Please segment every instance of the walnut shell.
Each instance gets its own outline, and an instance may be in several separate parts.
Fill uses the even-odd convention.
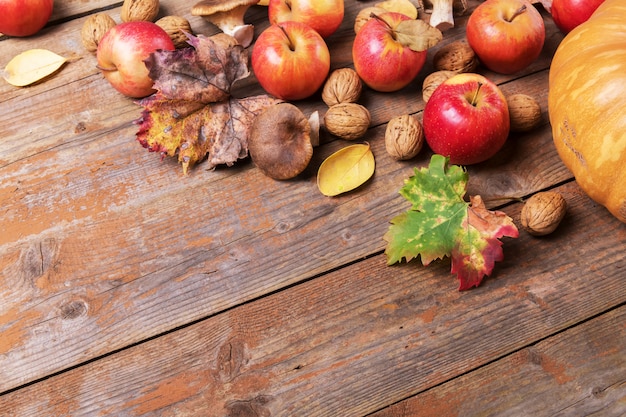
[[[408,114],[395,117],[388,122],[385,134],[385,146],[387,151],[391,157],[397,160],[407,160],[416,156],[422,148],[424,141],[424,135],[421,123],[413,116]]]
[[[459,73],[474,72],[478,65],[478,60],[475,53],[468,43],[467,41],[461,40],[452,42],[440,48],[435,54],[433,58],[433,65],[436,70],[443,70],[452,71]]]
[[[537,127],[541,122],[541,108],[538,102],[533,97],[523,94],[513,94],[507,97],[507,103],[509,108],[510,122],[510,130],[516,132],[523,132],[531,130]]]
[[[107,31],[116,25],[115,20],[107,14],[103,13],[97,13],[88,17],[83,24],[81,31],[81,41],[86,50],[90,52],[96,52],[99,43],[101,39]]]
[[[189,46],[187,33],[192,34],[193,33],[189,22],[186,18],[179,16],[166,16],[157,20],[155,23],[163,29],[171,38],[176,48],[183,48]]]
[[[542,236],[553,232],[557,227],[566,214],[566,201],[560,193],[551,191],[540,192],[530,197],[523,206],[520,219],[523,227],[529,234],[536,236]]]
[[[387,10],[383,8],[374,6],[369,6],[371,7],[366,7],[359,12],[355,18],[354,29],[355,34],[359,32],[362,27],[371,17],[372,13],[379,15],[387,12]]]
[[[350,68],[341,68],[332,72],[325,84],[322,91],[322,99],[329,107],[344,102],[356,102],[360,97],[362,90],[362,82],[356,71]]]
[[[426,104],[432,94],[439,85],[456,74],[456,72],[452,71],[440,70],[442,71],[436,71],[430,74],[424,79],[423,83],[422,94],[423,100]]]
[[[371,119],[368,109],[361,105],[356,103],[339,103],[330,107],[324,116],[324,126],[328,132],[340,138],[348,140],[353,140],[358,139],[365,135],[369,127]]]
[[[159,0],[124,0],[120,14],[121,19],[123,22],[138,21],[147,21],[154,22],[158,15],[160,4]]]

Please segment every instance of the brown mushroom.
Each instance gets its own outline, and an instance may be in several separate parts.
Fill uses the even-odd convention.
[[[310,123],[299,108],[290,103],[283,102],[267,108],[255,117],[250,133],[248,143],[249,154],[253,162],[265,175],[278,180],[284,180],[292,178],[298,175],[308,166],[313,154],[313,149],[310,136],[311,130]]]
[[[254,34],[254,27],[250,24],[245,24],[244,19],[244,15],[250,7],[258,3],[258,0],[203,0],[194,5],[190,13],[195,16],[201,16],[219,28],[225,33],[235,38],[244,48],[249,46],[252,42]]]

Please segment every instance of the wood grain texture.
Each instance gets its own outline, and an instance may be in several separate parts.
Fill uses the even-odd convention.
[[[381,126],[371,140],[377,160],[377,174],[359,195],[350,194],[331,200],[316,193],[313,175],[300,182],[276,183],[248,166],[238,176],[231,173],[215,174],[222,179],[209,183],[197,176],[182,180],[176,175],[179,168],[129,149],[128,154],[141,160],[123,165],[115,155],[94,154],[95,163],[79,165],[70,173],[46,178],[58,187],[42,184],[28,212],[18,210],[2,233],[6,237],[14,236],[15,242],[4,246],[0,269],[5,271],[1,286],[8,289],[6,308],[15,313],[3,320],[11,328],[20,329],[13,341],[6,339],[2,352],[7,354],[7,364],[1,369],[5,382],[22,383],[94,357],[249,300],[384,249],[382,238],[390,218],[407,208],[396,190],[413,171],[413,164],[395,164],[384,154]],[[506,191],[517,196],[528,195],[533,189],[516,189],[531,172],[542,189],[550,185],[551,175],[532,171],[530,159],[513,171],[504,171],[492,178],[471,182],[470,192],[475,186],[487,200],[492,189],[498,198]],[[70,327],[58,312],[61,307],[78,299],[87,304],[86,312]],[[33,188],[18,184],[11,194],[16,201],[28,200]],[[158,179],[171,178],[171,186],[149,181],[152,167],[163,174]],[[189,187],[196,183],[196,192],[181,195],[180,180]],[[57,349],[57,362],[44,360],[48,348]],[[522,145],[534,147],[534,139],[549,140],[548,134],[524,141]],[[334,143],[317,156],[314,164],[340,144]],[[113,185],[114,194],[101,188],[103,181]],[[46,199],[57,208],[53,217],[47,208]],[[262,188],[262,194],[247,186],[249,182]],[[185,227],[193,210],[193,227]],[[209,210],[197,212],[192,208],[208,206]],[[561,168],[560,181],[569,177]],[[61,151],[54,164],[64,159]],[[29,231],[25,239],[19,235]]]
[[[585,362],[585,353],[580,346],[564,347],[563,335],[534,347],[534,343],[622,304],[625,296],[622,286],[624,261],[619,255],[626,241],[626,231],[616,231],[617,220],[606,216],[601,208],[593,205],[573,184],[560,187],[570,206],[564,226],[540,244],[528,234],[505,242],[505,261],[497,266],[495,276],[476,290],[459,293],[446,260],[427,267],[411,264],[388,267],[382,254],[235,308],[187,327],[1,397],[0,407],[24,417],[51,410],[49,402],[59,400],[59,392],[67,392],[68,398],[55,405],[71,410],[72,415],[182,415],[205,416],[242,415],[297,416],[365,415],[472,371],[501,357],[505,366],[524,352],[534,352],[542,369],[563,382],[576,384],[575,363],[566,366],[569,356]],[[609,315],[610,330],[585,324],[572,337],[589,337],[589,344],[607,347],[606,367],[613,365],[626,351],[623,322]],[[619,408],[620,369],[610,375],[618,395],[609,397],[601,404]],[[553,407],[571,405],[567,397],[550,399]],[[619,330],[610,346],[603,343],[608,331]],[[498,384],[506,377],[496,370],[487,374]],[[519,216],[520,203],[509,209],[512,216]],[[514,398],[493,407],[514,406]],[[585,228],[586,221],[593,221],[597,228]],[[591,362],[580,372],[594,369]],[[584,243],[595,241],[593,250]],[[597,239],[612,234],[612,239]],[[560,243],[547,245],[546,240]]]
[[[604,417],[619,417],[626,414],[626,307],[622,306],[615,310],[513,353],[500,360],[377,412],[372,417],[446,416],[455,417],[486,416],[577,416],[600,415]]]
[[[10,112],[0,114],[10,145],[1,151],[1,198],[4,214],[0,229],[0,271],[4,271],[2,283],[6,290],[4,324],[8,336],[0,347],[0,353],[7,354],[0,389],[8,389],[217,312],[381,250],[386,220],[402,208],[396,191],[415,165],[426,164],[427,155],[411,163],[397,164],[387,157],[382,144],[386,122],[400,110],[394,107],[403,102],[423,106],[410,87],[392,97],[376,95],[368,107],[380,116],[364,140],[371,141],[378,163],[377,175],[360,193],[329,200],[317,193],[314,174],[322,159],[344,144],[326,136],[327,146],[320,148],[302,181],[278,183],[262,176],[249,162],[232,169],[205,172],[200,164],[191,177],[185,179],[173,160],[161,161],[158,156],[143,151],[133,139],[136,128],[132,123],[140,114],[132,100],[121,98],[95,70],[93,57],[81,50],[77,33],[83,21],[76,19],[50,29],[54,34],[25,42],[47,42],[82,57],[49,81],[27,89],[3,88],[21,97],[6,97],[24,117],[19,124],[9,123]],[[507,172],[496,181],[480,185],[482,195],[488,199],[490,187],[500,197],[503,183],[509,193],[521,197],[555,182],[515,181],[520,188],[532,183],[533,188],[514,189],[512,180],[533,173],[543,179],[547,174],[534,169],[538,162],[525,158],[524,165]],[[353,35],[350,19],[362,5],[354,3],[332,44],[335,65],[343,66]],[[76,303],[83,305],[82,314],[70,322],[59,312]],[[306,111],[323,108],[316,100],[301,104]],[[56,361],[45,360],[48,349],[58,349]],[[570,175],[557,165],[557,183]],[[540,140],[550,142],[549,131],[545,125]],[[503,166],[510,157],[505,154],[498,165]],[[9,39],[2,44],[17,45],[17,40]],[[184,10],[182,3],[176,3],[174,11]],[[258,9],[252,15],[262,20]],[[370,218],[385,219],[374,224]],[[547,71],[540,71],[544,83]],[[23,125],[29,129],[25,140]]]
[[[426,166],[431,156],[427,148],[414,161],[393,161],[384,150],[385,122],[407,112],[422,118],[421,85],[437,47],[464,37],[465,15],[430,54],[428,63],[413,83],[398,93],[382,94],[366,89],[360,101],[372,113],[372,126],[364,139],[371,144],[377,163],[375,176],[356,192],[326,199],[317,191],[315,174],[324,158],[347,144],[324,132],[310,167],[294,181],[278,182],[263,176],[248,159],[232,167],[206,171],[200,163],[187,178],[175,161],[144,151],[134,139],[140,108],[111,89],[95,67],[95,57],[82,49],[78,32],[90,12],[105,11],[119,21],[120,1],[60,2],[47,29],[32,38],[0,40],[0,67],[20,51],[39,46],[72,58],[70,63],[46,81],[20,90],[0,82],[0,361],[0,411],[17,416],[108,415],[285,416],[366,415],[396,404],[406,408],[464,375],[485,375],[495,387],[500,369],[535,344],[560,346],[561,331],[579,331],[587,320],[624,304],[623,271],[624,226],[582,194],[554,150],[547,114],[547,79],[551,57],[562,36],[544,11],[548,39],[540,59],[513,77],[482,71],[500,85],[505,94],[523,92],[534,96],[541,104],[543,125],[535,131],[513,135],[502,150],[488,162],[470,168],[469,194],[481,194],[491,208],[554,186],[565,194],[571,207],[563,224],[555,234],[540,240],[527,235],[505,242],[505,261],[497,265],[494,275],[476,290],[458,294],[446,260],[426,268],[411,264],[389,268],[385,265],[383,236],[392,217],[409,208],[397,191],[415,167]],[[346,1],[346,19],[329,41],[333,68],[351,66],[352,19],[371,2]],[[210,35],[217,30],[199,17],[190,16],[191,1],[161,0],[161,13],[189,17],[195,32]],[[240,97],[264,93],[253,76],[237,84],[233,94]],[[267,25],[266,8],[255,6],[245,16],[259,34]],[[318,96],[296,103],[306,114],[327,109]],[[608,407],[619,407],[619,389],[595,402]],[[617,342],[616,352],[596,361],[609,367],[625,347]],[[519,225],[519,203],[504,207]],[[577,365],[572,349],[571,364],[583,379],[587,368]],[[579,410],[596,403],[582,398]],[[546,386],[558,395],[560,386]],[[475,402],[476,412],[487,405]],[[596,338],[604,337],[601,323]],[[470,1],[471,11],[480,2]]]

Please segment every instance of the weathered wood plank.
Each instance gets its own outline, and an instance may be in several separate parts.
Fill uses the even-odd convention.
[[[626,316],[626,307],[622,307],[525,348],[491,364],[375,413],[371,417],[406,417],[419,415],[424,417],[453,416],[457,417],[486,416],[577,416],[600,415],[604,417],[620,417],[626,415]]]
[[[77,33],[82,18],[48,28],[52,32],[41,38],[3,40],[1,46],[58,45],[83,57],[53,78],[33,87],[17,89],[1,84],[2,105],[15,110],[0,112],[0,123],[6,131],[0,151],[0,205],[3,211],[0,227],[0,284],[1,292],[0,391],[20,385],[231,307],[380,251],[387,220],[405,208],[396,191],[415,165],[424,165],[429,157],[426,151],[416,160],[398,164],[386,156],[382,142],[385,121],[400,112],[421,110],[421,100],[410,88],[392,97],[366,92],[364,100],[375,115],[375,126],[365,139],[371,141],[378,163],[376,177],[358,192],[330,200],[317,193],[314,175],[323,158],[346,143],[335,140],[318,150],[310,169],[297,181],[279,183],[263,177],[249,162],[208,173],[200,167],[187,179],[173,161],[163,161],[139,148],[133,137],[135,129],[130,122],[139,115],[136,106],[110,88],[93,67],[93,57],[82,52]],[[471,168],[470,192],[488,199],[504,195],[519,197],[571,178],[552,148],[549,130],[545,124],[541,130],[511,140],[504,151],[487,164]],[[349,20],[363,4],[349,1],[346,22],[335,36],[335,66],[347,63],[351,32]],[[545,69],[514,82],[538,93],[545,110]],[[163,1],[172,10],[186,10],[188,3]],[[319,100],[298,103],[305,109],[321,108]],[[55,349],[55,361],[48,360],[49,350]],[[546,57],[535,65],[546,68]]]
[[[504,366],[523,351],[540,353],[546,373],[552,369],[554,377],[575,378],[575,361],[570,367],[566,364],[580,352],[574,347],[560,355],[561,346],[569,340],[591,337],[589,350],[608,337],[605,325],[585,325],[532,347],[533,343],[625,303],[626,295],[623,284],[624,259],[621,255],[626,239],[625,227],[591,202],[573,183],[560,187],[570,206],[565,222],[555,234],[539,240],[523,232],[519,239],[505,240],[505,258],[485,285],[469,292],[458,292],[447,262],[437,262],[425,268],[415,264],[386,267],[384,255],[378,255],[325,275],[237,307],[177,331],[159,337],[0,397],[0,408],[23,417],[66,413],[74,415],[142,415],[146,414],[204,416],[241,415],[293,416],[366,415],[504,357]],[[600,323],[612,323],[608,330],[623,333],[625,329],[615,312]],[[618,356],[625,346],[614,341],[606,344],[608,354]],[[518,219],[520,204],[508,208],[513,218]],[[607,397],[604,404],[611,405],[614,397]],[[580,371],[587,374],[593,363]]]
[[[89,164],[78,165],[66,174],[56,173],[55,166],[72,163],[73,152],[59,151],[54,162],[41,161],[40,179],[21,180],[18,175],[5,184],[4,201],[23,202],[25,208],[13,210],[11,204],[4,205],[3,242],[0,264],[4,311],[1,322],[6,336],[0,344],[0,352],[6,355],[1,370],[3,388],[14,386],[211,314],[382,250],[388,219],[407,208],[397,191],[414,166],[426,164],[427,154],[412,162],[395,163],[385,155],[382,126],[370,138],[378,163],[376,176],[360,192],[329,200],[316,191],[315,178],[310,171],[301,181],[278,183],[263,176],[251,166],[215,173],[212,183],[198,176],[181,180],[177,167],[160,161],[152,155],[133,152],[131,143],[119,158],[120,149],[94,149]],[[517,162],[502,172],[471,170],[470,190],[478,191],[487,199],[507,192],[522,196],[569,178],[569,173],[558,164],[553,150],[538,154],[535,149],[547,146],[550,137],[545,126],[543,134],[515,142]],[[82,315],[69,321],[62,312],[76,303],[83,305]],[[314,167],[330,152],[343,144],[333,143],[316,156]],[[549,172],[536,170],[552,152]],[[56,362],[47,361],[45,354],[52,347],[57,353]],[[175,183],[184,181],[188,189],[183,194]]]

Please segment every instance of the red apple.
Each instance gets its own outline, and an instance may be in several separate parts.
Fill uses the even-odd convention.
[[[115,89],[128,97],[139,98],[147,96],[154,92],[152,80],[149,76],[149,72],[145,64],[144,60],[148,58],[152,52],[159,50],[175,50],[174,44],[168,34],[160,27],[154,23],[146,21],[133,21],[119,24],[110,29],[103,37],[98,45],[97,54],[97,66],[102,72],[104,76]]]
[[[550,11],[553,19],[558,28],[564,33],[566,34],[582,23],[588,20],[589,18],[604,0],[553,0]]]
[[[0,0],[0,33],[7,35],[19,37],[28,36],[35,34],[44,27],[51,15],[53,8],[53,0]]]
[[[388,12],[368,20],[362,27],[356,35],[353,43],[352,54],[355,69],[359,76],[366,85],[375,90],[382,92],[390,92],[399,90],[409,84],[417,75],[423,66],[427,56],[427,51],[417,52],[412,50],[395,39],[393,30],[401,21],[411,19],[402,13]]]
[[[482,162],[490,158],[500,150],[506,141],[510,128],[509,111],[505,97],[497,85],[482,75],[471,73],[462,73],[454,76],[445,81],[436,88],[426,105],[423,114],[423,127],[426,141],[434,152],[449,157],[451,163],[466,165]]]
[[[503,74],[511,74],[522,70],[538,58],[544,45],[545,37],[545,29],[542,16],[534,6],[527,0],[486,0],[473,11],[468,20],[466,27],[466,33],[468,42],[482,63],[491,70]]]
[[[307,24],[319,33],[323,38],[327,38],[337,30],[343,21],[344,13],[344,4],[343,0],[270,0],[268,6],[268,14],[270,23],[275,24],[282,23],[288,21],[295,21]]]
[[[287,100],[298,100],[306,98],[314,94],[323,84],[330,70],[330,55],[327,45],[319,33],[306,24],[293,21],[288,21],[283,23],[271,25],[260,34],[256,41],[252,52],[251,63],[254,74],[262,87],[270,94],[280,99]]]

